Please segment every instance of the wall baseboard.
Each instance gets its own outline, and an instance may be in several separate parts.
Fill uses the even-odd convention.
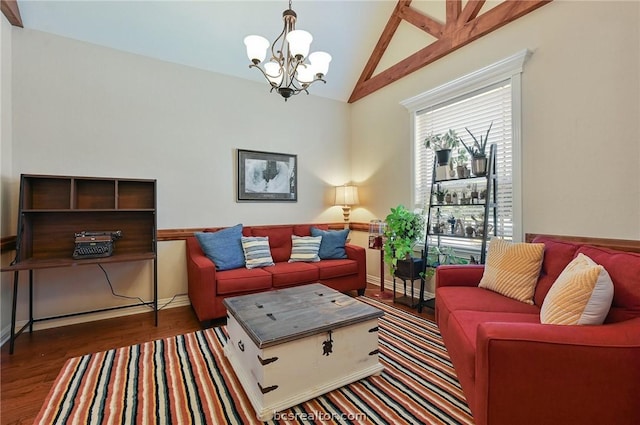
[[[145,313],[152,311],[148,306],[139,306],[129,308],[92,313],[69,317],[49,320],[34,323],[33,328],[34,331],[71,325],[113,318]],[[181,294],[173,298],[159,299],[158,302],[159,309],[180,307],[190,305],[189,297],[185,294]],[[4,345],[10,338],[10,325],[4,327],[0,334],[0,346]],[[16,328],[21,329],[28,321],[21,321],[16,323]]]

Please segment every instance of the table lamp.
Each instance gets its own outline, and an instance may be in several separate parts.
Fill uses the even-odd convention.
[[[351,206],[359,204],[358,191],[357,186],[349,185],[342,186],[335,187],[335,205],[342,206],[344,220],[346,229],[348,226]]]

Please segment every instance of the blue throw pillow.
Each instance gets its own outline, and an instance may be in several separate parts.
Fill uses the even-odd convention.
[[[206,256],[214,262],[216,266],[216,270],[220,271],[244,267],[245,265],[245,259],[241,241],[242,235],[242,224],[241,224],[214,232],[195,232],[194,234]]]
[[[346,229],[338,231],[325,230],[321,230],[311,226],[311,235],[315,237],[322,236],[319,252],[320,259],[341,259],[348,258],[345,249],[346,240],[349,234],[350,230]]]

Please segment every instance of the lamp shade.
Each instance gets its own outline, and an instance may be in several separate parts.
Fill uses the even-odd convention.
[[[336,187],[335,200],[335,205],[357,205],[359,202],[357,186],[349,186],[345,185]]]
[[[318,51],[310,54],[309,56],[309,60],[311,63],[316,74],[319,74],[323,76],[327,74],[332,57],[327,53],[322,51]]]
[[[276,63],[271,61],[264,64],[265,73],[267,77],[270,82],[275,83],[275,85],[279,85],[283,78],[283,72],[281,67]]]
[[[294,30],[287,34],[286,39],[289,44],[289,50],[291,55],[299,59],[307,56],[309,52],[310,46],[313,39],[312,35],[306,31],[300,30]]]
[[[261,36],[255,35],[252,35],[245,37],[244,42],[246,46],[248,58],[252,61],[260,63],[265,59],[267,50],[269,46],[269,41],[265,38]]]
[[[312,83],[315,77],[315,73],[311,65],[302,64],[298,66],[296,73],[298,81],[302,83]]]

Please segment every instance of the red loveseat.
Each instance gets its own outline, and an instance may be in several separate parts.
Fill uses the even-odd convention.
[[[311,227],[328,231],[329,225],[313,224],[242,227],[242,236],[268,236],[271,254],[275,265],[261,268],[248,269],[244,267],[230,270],[218,271],[213,261],[204,254],[197,239],[193,236],[186,239],[186,248],[188,283],[188,296],[199,321],[204,322],[227,316],[222,300],[227,297],[278,289],[317,282],[342,292],[357,290],[359,295],[363,295],[366,287],[366,252],[364,248],[347,243],[345,248],[348,259],[328,259],[313,263],[301,262],[288,263],[292,248],[291,236],[311,236]],[[205,229],[205,231],[215,231],[220,229]]]
[[[615,424],[640,424],[640,253],[640,243],[633,241],[618,241],[599,239],[540,236],[531,235],[526,240],[545,243],[543,264],[536,288],[533,306],[478,287],[483,274],[483,266],[439,266],[436,272],[436,320],[475,421],[476,425]],[[540,323],[540,309],[545,296],[564,268],[579,253],[583,253],[605,268],[614,283],[614,297],[608,314],[603,325],[552,325]],[[595,246],[594,241],[616,246],[635,253]]]

